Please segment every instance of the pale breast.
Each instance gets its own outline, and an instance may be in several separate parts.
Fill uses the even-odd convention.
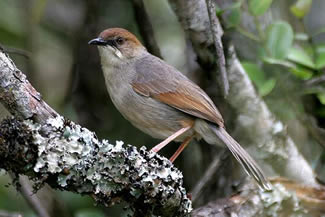
[[[131,85],[117,85],[118,82],[112,83],[112,79],[108,80],[110,81],[106,81],[108,91],[112,101],[115,106],[125,118],[131,122],[137,128],[155,138],[164,139],[171,135],[184,126],[181,125],[182,120],[188,119],[188,115],[175,109],[152,98],[146,97],[139,95],[132,89]],[[180,141],[185,137],[181,136],[183,137],[176,139]]]
[[[128,64],[117,68],[107,63],[103,68],[106,86],[112,101],[115,106],[125,118],[131,122],[134,126],[155,138],[164,139],[171,135],[183,127],[181,123],[185,119],[189,119],[190,116],[180,111],[154,99],[137,94],[132,88],[131,83],[137,73],[133,69],[132,64]],[[177,140],[182,141],[183,136],[177,139]]]

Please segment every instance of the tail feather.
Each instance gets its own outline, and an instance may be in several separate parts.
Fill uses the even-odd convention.
[[[263,172],[257,164],[247,152],[230,136],[224,128],[219,128],[215,126],[211,126],[211,127],[215,133],[218,137],[218,138],[222,140],[231,152],[236,159],[242,166],[244,168],[248,175],[255,179],[255,180],[262,189],[267,190],[271,190],[271,185],[267,179],[266,179],[264,174]]]

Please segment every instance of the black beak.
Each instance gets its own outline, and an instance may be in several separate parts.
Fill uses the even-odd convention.
[[[103,40],[105,39],[100,38],[96,38],[91,40],[87,43],[90,45],[104,46],[108,44],[107,41]]]

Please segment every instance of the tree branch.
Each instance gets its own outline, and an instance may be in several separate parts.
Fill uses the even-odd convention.
[[[182,174],[166,159],[154,153],[148,152],[142,147],[138,153],[135,147],[128,145],[124,147],[120,141],[114,146],[105,140],[99,141],[94,133],[71,122],[64,119],[60,116],[41,99],[40,95],[30,84],[26,78],[16,67],[6,54],[0,52],[0,100],[12,114],[17,117],[3,121],[0,128],[0,167],[16,174],[24,174],[36,181],[40,185],[47,182],[52,188],[91,195],[97,202],[106,205],[111,205],[122,200],[126,200],[139,216],[154,214],[164,216],[187,216],[191,210],[191,203],[186,195],[185,190],[182,186]],[[30,120],[20,121],[20,119],[32,119]]]
[[[14,174],[11,175],[12,180],[16,180],[19,181],[19,184],[17,184],[17,189],[21,194],[22,196],[29,205],[35,212],[39,217],[50,217],[50,215],[48,212],[48,211],[37,196],[37,195],[33,193],[33,191],[32,187],[28,181],[28,179],[27,178],[23,176],[17,177],[16,178]]]
[[[310,79],[306,81],[305,82],[304,84],[305,88],[308,88],[323,84],[325,83],[325,71],[323,74],[314,78]]]
[[[318,186],[313,170],[300,152],[291,138],[286,132],[286,128],[283,123],[275,118],[270,111],[265,103],[257,93],[250,79],[236,56],[233,46],[229,46],[228,58],[228,77],[230,84],[229,99],[228,101],[238,114],[236,122],[241,135],[246,135],[242,138],[247,142],[254,143],[250,146],[255,149],[255,152],[259,154],[259,161],[264,161],[263,165],[268,165],[272,167],[273,173],[280,175],[311,186]]]
[[[206,3],[210,22],[210,26],[212,34],[216,52],[216,61],[218,68],[218,81],[224,96],[225,98],[228,94],[229,90],[229,84],[227,76],[226,67],[226,63],[221,39],[223,34],[223,31],[217,16],[216,15],[216,8],[215,3],[211,0],[206,0]]]
[[[265,103],[256,92],[252,83],[240,63],[235,54],[234,48],[231,45],[227,55],[228,78],[230,87],[229,94],[227,101],[238,115],[236,123],[237,129],[243,138],[239,138],[242,144],[250,144],[250,152],[263,168],[267,168],[266,165],[269,166],[268,170],[269,174],[285,176],[297,181],[314,186],[318,186],[314,175],[313,170],[298,150],[292,139],[287,135],[285,126],[273,116]],[[174,4],[175,11],[188,35],[191,40],[200,61],[207,62],[211,62],[210,57],[214,55],[214,51],[205,47],[212,43],[209,19],[207,8],[205,0],[177,0],[169,2]]]
[[[265,192],[257,191],[247,186],[239,193],[231,196],[230,198],[218,199],[192,211],[192,217],[216,216],[220,217],[237,216],[245,217],[268,216],[301,216],[316,217],[320,216],[324,213],[325,201],[324,192],[325,194],[325,188],[316,188],[299,184],[287,179],[276,178],[271,180],[273,187],[273,191]]]
[[[224,160],[224,157],[227,156],[225,150],[224,150],[219,153],[219,154],[215,156],[213,160],[208,167],[203,175],[197,183],[191,192],[192,198],[192,202],[195,203],[198,199],[199,197],[202,193],[205,186],[207,186],[207,184],[214,176],[217,170],[219,169],[220,165],[220,161]]]
[[[23,215],[19,213],[13,213],[1,210],[0,211],[0,217],[23,217]]]
[[[158,57],[162,58],[161,53],[156,40],[154,36],[154,33],[152,25],[150,21],[150,19],[145,7],[143,0],[132,0],[134,10],[135,14],[135,18],[138,24],[139,29],[142,37],[143,37],[145,46],[148,50],[149,52]]]
[[[142,216],[152,215],[171,216],[187,216],[191,209],[191,203],[186,195],[185,190],[182,186],[182,173],[174,167],[170,161],[152,152],[147,152],[144,146],[138,153],[136,148],[130,145],[123,146],[123,142],[118,142],[114,145],[110,144],[107,140],[99,141],[94,133],[61,117],[48,119],[45,124],[39,125],[28,120],[22,121],[13,118],[4,120],[0,126],[0,168],[19,174],[26,174],[40,185],[46,183],[55,189],[64,190],[91,195],[99,203],[106,205],[112,205],[123,200],[129,203],[131,207]]]
[[[208,16],[207,7],[204,0],[168,0],[174,10],[186,33],[193,45],[194,51],[196,52],[200,66],[206,70],[213,68],[215,58],[214,49],[214,43],[213,38],[211,33],[209,17]]]
[[[56,117],[58,114],[41,99],[41,95],[37,92],[26,78],[26,76],[19,70],[16,67],[12,60],[4,53],[0,50],[0,102],[5,106],[8,111],[16,117],[24,119],[32,119],[38,122],[43,122],[50,117]]]
[[[41,101],[41,96],[31,85],[24,74],[19,70],[18,70],[13,62],[5,53],[0,51],[0,101],[13,116],[14,114],[17,118],[28,119],[32,119],[39,122],[39,123],[43,123],[47,118],[52,117],[56,117],[57,113],[42,100]],[[38,206],[31,206],[34,210],[37,213],[41,216],[46,216],[45,212],[49,212],[50,216],[53,210],[51,205],[55,205],[51,202],[55,201],[55,196],[48,193],[48,198],[51,198],[51,200],[43,201],[39,201]],[[37,203],[38,198],[36,198],[36,195],[27,195],[26,192],[24,193],[28,187],[26,182],[26,185],[22,185],[20,189],[23,196],[29,204],[33,204]],[[67,212],[60,206],[60,209],[57,208],[55,211],[56,213],[60,212],[64,216],[68,216]],[[45,211],[44,211],[43,207],[49,208]],[[39,207],[44,206],[41,208]]]
[[[211,23],[210,21],[209,12],[205,0],[168,0],[174,10],[185,31],[193,46],[194,50],[197,55],[197,60],[201,67],[203,69],[213,75],[217,74],[219,86],[224,96],[226,96],[228,92],[229,87],[225,68],[225,62],[221,41],[222,30],[220,25],[218,25],[218,21],[217,17],[213,14],[211,14]]]

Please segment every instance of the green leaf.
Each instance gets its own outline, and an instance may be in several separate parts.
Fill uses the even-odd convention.
[[[239,25],[241,16],[241,10],[239,8],[231,10],[231,12],[228,18],[228,27],[234,27],[238,25]]]
[[[292,73],[293,74],[297,77],[303,80],[307,80],[311,78],[313,76],[313,72],[304,67],[296,66],[298,67],[291,68],[290,70]]]
[[[295,64],[289,61],[276,59],[269,57],[263,57],[262,60],[267,63],[270,64],[274,65],[278,65],[290,68],[295,68],[296,66]]]
[[[269,79],[260,86],[259,91],[261,95],[261,96],[265,96],[269,94],[273,89],[275,87],[276,81],[275,79]]]
[[[233,3],[228,7],[226,8],[230,10],[236,8],[240,8],[242,4],[243,0],[239,0],[239,1]]]
[[[317,94],[317,96],[320,102],[324,105],[325,105],[325,93],[319,93],[321,94]]]
[[[324,106],[322,107],[321,107],[318,109],[316,111],[317,116],[324,118],[325,118],[325,110]]]
[[[217,16],[222,15],[222,13],[225,11],[223,10],[216,4],[215,7],[216,5],[216,14]]]
[[[235,2],[224,8],[220,8],[217,4],[216,7],[216,12],[217,16],[221,15],[228,11],[231,11],[232,9],[239,8],[241,7],[242,3],[243,0],[242,0]]]
[[[295,15],[295,16],[299,18],[303,18],[310,10],[312,2],[312,0],[297,0],[290,8],[291,13]]]
[[[258,91],[259,92],[261,96],[265,96],[270,93],[273,89],[276,83],[276,81],[277,80],[273,79],[266,80],[265,77],[264,73],[257,64],[248,62],[242,62],[242,65],[245,70],[251,79],[257,87]]]
[[[99,210],[95,209],[82,209],[84,210],[79,210],[76,215],[76,217],[105,217],[105,215],[102,211],[98,209]]]
[[[228,8],[227,9],[229,12],[229,14],[227,18],[227,26],[228,28],[235,27],[239,25],[241,20],[241,9],[240,9],[242,2],[240,1],[233,4]]]
[[[259,16],[264,14],[270,6],[272,2],[272,0],[249,0],[248,3],[250,13],[254,16]]]
[[[1,15],[3,17],[5,17],[5,19],[0,19],[0,29],[4,29],[7,32],[9,32],[15,35],[19,35],[20,36],[24,35],[24,28],[23,23],[20,17],[21,16],[16,16],[22,13],[22,9],[20,9],[14,1],[0,1]]]
[[[245,70],[249,76],[251,80],[257,84],[258,85],[263,83],[265,79],[264,74],[264,73],[257,64],[248,62],[242,62],[242,65]]]
[[[279,21],[268,26],[267,31],[266,43],[265,45],[269,56],[276,59],[282,59],[286,58],[292,45],[294,37],[294,34],[292,28],[287,22]]]
[[[302,65],[310,68],[315,69],[315,64],[312,59],[306,51],[301,48],[297,47],[291,47],[290,51],[289,52],[288,57],[287,57],[289,60]]]
[[[315,64],[317,69],[321,69],[325,67],[325,45],[317,45],[315,49],[316,56],[315,60]]]

